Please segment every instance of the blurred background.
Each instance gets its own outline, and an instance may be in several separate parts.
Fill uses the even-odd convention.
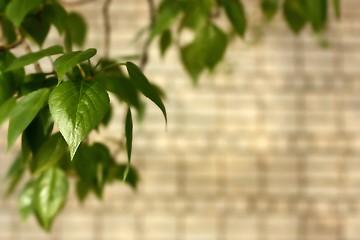
[[[180,64],[178,51],[174,48],[161,60],[157,45],[153,44],[149,54],[150,59],[145,71],[146,75],[166,91],[166,105],[169,116],[167,132],[160,110],[148,103],[145,121],[135,125],[133,162],[142,177],[136,193],[126,185],[118,183],[106,188],[102,203],[91,196],[83,205],[76,200],[73,187],[64,211],[55,222],[51,233],[44,233],[33,218],[22,224],[16,206],[16,197],[0,201],[0,240],[169,240],[333,240],[358,240],[360,236],[360,95],[360,2],[356,0],[343,0],[341,21],[330,20],[326,37],[328,46],[308,29],[299,36],[292,34],[279,13],[271,24],[262,23],[258,1],[245,0],[245,5],[250,26],[245,41],[236,39],[229,48],[223,61],[214,73],[203,76],[195,88]],[[146,0],[113,0],[110,10],[112,31],[110,56],[114,57],[139,54],[143,43],[134,41],[135,35],[149,22]],[[102,0],[78,6],[67,6],[83,13],[89,25],[88,47],[102,48],[103,42]],[[3,178],[17,150],[6,151],[7,123],[0,129],[0,177]],[[117,109],[111,127],[92,138],[107,141],[122,134],[124,109]],[[125,152],[119,152],[118,161],[126,161]],[[60,41],[54,33],[51,44]]]

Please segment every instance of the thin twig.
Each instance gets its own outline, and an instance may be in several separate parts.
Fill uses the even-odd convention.
[[[0,52],[12,49],[17,47],[24,41],[24,37],[23,36],[20,32],[21,31],[16,30],[16,37],[17,37],[15,41],[13,43],[6,45],[1,45],[0,48]]]
[[[75,6],[87,4],[92,2],[99,1],[97,0],[79,0],[77,1],[61,1],[61,4],[65,6]]]
[[[110,5],[112,1],[113,0],[105,0],[102,11],[103,10],[104,28],[104,54],[105,58],[108,58],[109,56],[109,51],[111,43],[111,28],[109,12]]]
[[[144,69],[147,63],[149,58],[148,54],[151,41],[150,36],[146,41],[143,47],[142,55],[141,59],[140,64],[141,69]],[[154,0],[147,0],[149,10],[150,24],[150,30],[153,25],[156,19],[156,10]]]

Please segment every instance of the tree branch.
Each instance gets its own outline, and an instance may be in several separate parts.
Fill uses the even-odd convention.
[[[16,30],[16,36],[17,36],[16,40],[12,43],[8,45],[0,45],[0,52],[12,49],[17,47],[24,41],[24,37],[23,36],[20,32],[21,31]]]
[[[103,5],[103,9],[104,29],[104,56],[107,58],[109,55],[109,51],[111,43],[111,28],[109,12],[110,5],[112,2],[112,0],[105,0],[105,1]]]
[[[145,43],[143,47],[142,56],[140,61],[140,65],[141,69],[144,69],[147,63],[149,58],[148,54],[151,41],[150,38],[148,38]],[[152,27],[156,19],[156,9],[155,5],[154,0],[147,0],[149,12],[150,22],[150,28]]]

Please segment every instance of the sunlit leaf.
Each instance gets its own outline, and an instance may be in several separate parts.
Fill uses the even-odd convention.
[[[34,199],[35,185],[33,181],[31,181],[27,183],[20,193],[18,197],[18,207],[22,220],[26,220],[31,213],[33,213],[34,209]]]
[[[44,107],[47,102],[50,91],[49,89],[40,89],[25,96],[17,103],[13,110],[11,114],[10,119],[8,134],[8,148],[10,149],[13,145],[18,137],[25,129],[31,122],[42,108]]]
[[[54,89],[49,98],[49,104],[50,110],[55,122],[58,126],[60,131],[69,146],[71,159],[73,158],[78,147],[84,137],[94,128],[99,124],[108,110],[109,104],[109,98],[107,92],[96,83],[94,81],[82,80],[80,81],[68,81],[61,84]]]
[[[165,107],[160,97],[156,91],[154,89],[146,77],[142,72],[135,64],[131,62],[127,62],[126,65],[130,78],[132,82],[140,92],[141,92],[148,98],[152,101],[159,107],[163,114],[166,122],[167,124],[167,115]]]
[[[59,79],[59,83],[64,78],[65,74],[78,64],[89,59],[95,55],[97,51],[96,50],[96,49],[91,48],[84,51],[79,51],[68,53],[65,54],[55,60],[54,65],[55,70],[57,73]]]
[[[59,169],[54,168],[48,170],[41,175],[36,181],[35,185],[34,200],[35,212],[39,222],[45,230],[50,230],[53,221],[56,216],[63,206],[65,202],[67,196],[68,190],[68,182],[67,177],[64,172]]]

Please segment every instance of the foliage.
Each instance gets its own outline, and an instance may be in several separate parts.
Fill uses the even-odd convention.
[[[98,50],[92,48],[85,50],[72,50],[82,48],[86,39],[87,26],[83,18],[79,13],[67,11],[59,0],[0,0],[0,24],[3,35],[3,44],[0,48],[0,124],[9,118],[8,137],[9,150],[21,135],[21,149],[7,174],[8,187],[7,194],[12,193],[27,171],[31,175],[21,190],[17,201],[21,216],[24,220],[32,213],[44,229],[49,230],[55,218],[66,202],[70,177],[76,180],[76,192],[80,201],[84,201],[90,192],[101,198],[106,184],[116,181],[123,181],[135,189],[138,181],[137,171],[130,165],[133,135],[133,121],[132,112],[136,111],[139,116],[143,116],[144,106],[143,96],[151,100],[161,111],[167,125],[167,112],[162,100],[162,90],[150,82],[139,67],[131,62],[119,62],[107,58],[93,59]],[[149,28],[146,47],[159,37],[161,55],[165,55],[172,43],[177,43],[183,65],[195,84],[205,70],[213,71],[224,56],[234,32],[241,38],[246,37],[247,23],[246,10],[241,0],[163,0],[156,9],[150,5],[150,9],[154,16]],[[293,32],[300,33],[308,22],[315,33],[320,33],[326,29],[328,0],[261,0],[259,6],[264,14],[264,19],[271,20],[282,9],[284,18]],[[100,125],[107,127],[111,114],[111,107],[108,91],[124,104],[127,110],[124,122],[124,132],[118,134],[121,139],[125,138],[125,148],[128,156],[127,163],[119,163],[111,153],[106,144],[98,142],[92,143],[89,138],[89,132],[97,130]],[[63,42],[61,46],[43,47],[52,26],[56,29]],[[225,15],[233,29],[229,31],[219,25],[217,21],[219,15]],[[45,73],[37,61],[45,58],[50,60],[53,70]],[[336,16],[340,17],[340,0],[331,0]],[[190,32],[193,36],[191,41],[182,43],[180,35]],[[25,48],[25,55],[14,56],[13,48]],[[36,72],[25,69],[28,65],[34,65]],[[31,52],[29,42],[39,50]],[[146,51],[143,57],[142,65],[146,63]]]

